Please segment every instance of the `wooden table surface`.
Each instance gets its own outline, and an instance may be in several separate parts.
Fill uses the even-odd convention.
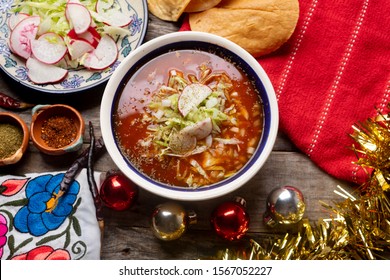
[[[305,217],[314,222],[321,218],[326,218],[330,215],[325,212],[319,201],[331,202],[341,198],[333,192],[338,184],[348,189],[349,185],[333,178],[320,169],[306,156],[299,151],[280,131],[272,153],[263,168],[245,185],[236,191],[222,197],[202,202],[180,202],[186,209],[195,211],[198,218],[197,224],[191,226],[185,234],[178,240],[169,242],[164,242],[155,238],[150,228],[151,213],[155,206],[168,200],[150,193],[141,189],[135,205],[131,208],[123,212],[118,212],[108,209],[104,209],[105,225],[101,256],[102,259],[202,259],[214,256],[218,250],[235,247],[246,244],[250,238],[260,242],[267,236],[285,232],[285,229],[267,227],[263,223],[262,217],[266,207],[266,199],[269,193],[275,188],[289,185],[297,187],[304,195],[306,207]],[[104,88],[104,84],[92,90],[65,97],[54,97],[30,91],[26,88],[20,88],[2,72],[0,78],[0,91],[28,102],[37,104],[64,103],[73,106],[81,112],[86,122],[91,121],[95,128],[96,138],[101,136],[99,117],[100,103]],[[251,221],[249,231],[243,240],[236,242],[230,242],[220,239],[211,229],[209,220],[212,210],[222,202],[231,200],[236,196],[242,196],[246,201]],[[0,174],[18,174],[66,170],[78,155],[74,153],[63,156],[48,156],[41,153],[30,142],[28,151],[20,162],[15,165],[0,168]],[[164,22],[149,14],[148,30],[144,42],[163,34],[178,31],[180,23]],[[117,168],[106,151],[97,159],[94,167],[96,171],[105,172]],[[31,122],[31,110],[17,112],[26,122],[29,126]],[[89,139],[88,130],[85,131],[85,141],[83,149],[88,147]]]

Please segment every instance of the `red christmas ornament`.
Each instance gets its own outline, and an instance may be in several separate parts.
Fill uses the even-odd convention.
[[[238,197],[233,201],[223,203],[216,208],[213,212],[211,216],[211,223],[216,233],[221,237],[225,239],[230,241],[237,240],[241,238],[245,235],[249,228],[249,221],[250,221],[248,213],[246,212],[245,205],[246,203],[244,199]]]
[[[121,173],[117,172],[108,174],[101,186],[100,191],[100,196],[105,205],[110,208],[114,210],[121,211],[125,210],[132,206],[136,199],[138,194],[138,187],[130,180]]]

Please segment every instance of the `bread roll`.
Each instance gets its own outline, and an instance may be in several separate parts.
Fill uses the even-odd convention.
[[[185,9],[191,0],[149,0],[147,1],[148,5],[148,9],[150,13],[163,20],[170,21],[177,21],[183,13]]]

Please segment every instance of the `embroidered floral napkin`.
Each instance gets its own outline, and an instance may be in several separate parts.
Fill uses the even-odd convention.
[[[299,0],[300,14],[297,26],[290,40],[276,52],[258,59],[272,81],[277,95],[280,112],[280,127],[289,137],[295,145],[320,167],[335,177],[357,183],[365,182],[367,176],[359,166],[353,163],[357,159],[351,148],[355,142],[347,135],[353,133],[352,126],[358,122],[362,122],[377,115],[377,109],[387,114],[387,105],[390,101],[390,6],[387,0]],[[186,20],[180,30],[189,30],[190,26]]]
[[[56,204],[52,198],[54,194],[58,193],[60,183],[65,173],[60,172],[54,173],[27,174],[23,177],[9,175],[0,177],[0,259],[27,260],[59,260],[100,259],[101,236],[95,213],[95,208],[87,179],[87,173],[84,168],[78,175],[66,194],[59,198]],[[100,173],[95,173],[95,179],[98,185],[100,181]]]

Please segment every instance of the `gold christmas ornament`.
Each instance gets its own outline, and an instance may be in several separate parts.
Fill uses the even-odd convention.
[[[156,206],[152,214],[152,218],[151,227],[153,232],[156,237],[162,240],[167,241],[175,240],[181,237],[186,231],[189,225],[197,222],[196,215],[193,211],[187,211],[180,205],[176,203],[172,202],[168,202]]]

